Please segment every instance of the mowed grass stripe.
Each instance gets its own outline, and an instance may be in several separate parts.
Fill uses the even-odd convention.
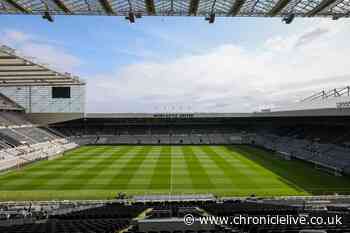
[[[260,167],[252,162],[243,157],[241,154],[229,150],[224,146],[208,146],[202,149],[207,150],[209,151],[207,152],[211,155],[211,159],[226,172],[226,176],[230,177],[232,182],[233,182],[234,186],[241,188],[247,188],[247,186],[252,189],[260,188],[260,185],[254,180],[256,176],[260,177],[262,172]],[[249,173],[245,173],[248,169]]]
[[[96,159],[94,155],[98,154],[102,151],[106,149],[106,147],[93,147],[89,146],[90,150],[85,151],[77,154],[75,151],[70,152],[66,153],[61,157],[58,158],[54,160],[55,162],[50,161],[44,166],[29,168],[28,172],[29,171],[31,172],[54,171],[58,171],[63,172],[67,171],[67,168],[71,170],[78,166],[80,166],[83,164],[87,164],[91,161],[93,161]]]
[[[230,195],[230,193],[234,192],[238,194],[244,193],[251,194],[257,194],[264,193],[267,195],[270,193],[284,192],[288,191],[296,195],[298,194],[294,188],[289,187],[275,178],[274,174],[266,173],[265,169],[242,157],[242,155],[236,152],[231,151],[222,146],[219,147],[215,146],[207,146],[201,148],[206,151],[210,154],[212,159],[216,163],[220,170],[224,171],[226,177],[230,178],[231,184],[224,187],[217,185],[217,192],[223,195]],[[273,188],[276,187],[281,190],[280,191]],[[248,173],[245,171],[251,171]]]
[[[171,147],[169,146],[163,146],[162,148],[155,167],[153,173],[148,189],[150,190],[154,189],[159,191],[163,190],[164,191],[170,191],[171,187],[170,188],[171,174]]]
[[[234,146],[229,149],[238,151],[248,158],[264,167],[270,171],[280,176],[280,180],[291,186],[304,190],[310,194],[316,195],[337,193],[350,194],[350,181],[349,176],[335,176],[320,170],[316,170],[313,166],[303,161],[297,160],[284,160],[274,155],[267,151],[258,148],[246,146]]]
[[[131,195],[156,194],[166,194],[211,193],[221,196],[245,196],[253,194],[260,196],[323,194],[331,194],[335,192],[342,194],[350,194],[350,180],[347,176],[337,177],[315,169],[312,165],[298,160],[287,161],[279,158],[269,151],[247,146],[87,146],[69,152],[65,155],[54,160],[42,161],[29,165],[18,171],[11,171],[3,173],[0,177],[0,200],[11,200],[96,199],[114,198],[117,192],[124,192]]]
[[[148,153],[151,149],[151,146],[143,147],[138,146],[137,148],[139,149],[132,157],[119,171],[110,181],[110,183],[109,183],[111,187],[115,187],[116,189],[121,190],[127,189],[129,182],[132,178],[143,162],[146,158]]]
[[[54,179],[60,178],[60,175],[70,171],[70,170],[75,169],[78,165],[88,161],[90,159],[92,159],[92,156],[84,160],[81,160],[79,164],[70,165],[66,165],[58,171],[55,169],[51,169],[47,168],[48,165],[53,164],[59,163],[64,160],[73,155],[67,154],[61,157],[54,160],[48,160],[39,162],[24,168],[20,171],[8,174],[4,179],[5,182],[0,182],[0,188],[3,190],[29,190],[44,189],[49,187],[47,185],[54,186]],[[101,149],[93,147],[92,151],[97,151]],[[37,171],[40,171],[40,173],[36,174]]]
[[[62,184],[60,184],[59,189],[68,190],[68,189],[73,190],[77,190],[87,188],[92,188],[93,184],[88,185],[92,179],[93,179],[101,173],[108,165],[109,164],[105,161],[112,156],[111,155],[107,155],[104,153],[108,153],[113,150],[113,147],[103,147],[103,149],[99,151],[99,154],[91,155],[89,156],[95,158],[91,161],[95,161],[92,163],[86,163],[86,162],[76,169],[80,172],[76,173],[67,175],[69,176],[64,176],[64,178],[62,178],[66,181]]]
[[[171,172],[172,170],[171,177],[171,191],[175,193],[191,193],[195,192],[193,190],[192,181],[190,177],[189,173],[182,149],[182,146],[172,146],[171,157],[172,155]]]
[[[128,161],[132,158],[130,154],[134,155],[134,153],[135,147],[131,146],[125,146],[120,146],[120,149],[113,154],[108,160],[108,165],[103,168],[105,169],[101,170],[100,167],[96,166],[97,172],[98,170],[98,174],[96,177],[95,175],[93,179],[90,179],[84,187],[84,189],[99,190],[99,189],[104,190],[112,190],[116,188],[114,184],[115,178],[117,174],[119,174],[122,167]]]
[[[70,154],[68,155],[79,154],[84,153],[88,151],[93,151],[91,150],[98,149],[94,146],[83,146],[78,148],[77,148],[73,150],[68,151],[63,153],[63,155]]]
[[[130,190],[143,190],[144,192],[148,192],[149,186],[152,180],[152,175],[153,177],[155,167],[161,152],[161,151],[156,148],[158,147],[156,147],[151,146],[149,151],[147,151],[146,157],[135,172],[132,177],[129,181],[127,189]]]
[[[56,175],[47,180],[50,182],[43,183],[35,188],[40,190],[44,189],[49,190],[78,190],[82,188],[89,178],[89,174],[90,168],[93,168],[94,164],[104,160],[103,159],[102,154],[112,149],[108,147],[101,147],[96,149],[93,156],[92,154],[87,158],[82,158],[79,163],[75,163],[70,166],[65,163],[64,166],[68,169],[57,172],[53,172],[49,175]],[[78,173],[71,174],[71,171],[74,171]],[[77,155],[70,155],[71,158]],[[90,161],[94,161],[94,163],[90,163]],[[69,159],[68,155],[66,159]]]
[[[206,192],[213,190],[215,187],[211,181],[207,173],[203,167],[202,166],[199,159],[197,157],[193,151],[191,147],[187,146],[182,147],[182,148],[184,155],[184,156],[190,176],[192,183],[192,187],[197,190],[199,191]]]
[[[239,186],[240,185],[236,183],[241,179],[242,175],[235,167],[231,165],[229,161],[224,158],[227,157],[227,154],[223,155],[218,153],[215,151],[209,146],[204,146],[200,148],[209,155],[209,157],[216,165],[225,175],[231,182],[231,186],[226,188],[229,188],[227,189],[238,188]]]
[[[233,156],[236,160],[245,165],[234,169],[241,172],[242,176],[240,180],[240,187],[239,192],[245,191],[245,193],[268,196],[275,195],[307,195],[308,193],[304,190],[296,186],[290,184],[282,180],[281,177],[252,160],[248,158],[234,147],[223,147],[215,149],[221,149],[229,154],[232,159]],[[262,153],[261,149],[258,153]]]
[[[100,164],[96,164],[95,167],[89,172],[94,175],[88,180],[84,186],[84,189],[113,189],[110,185],[111,180],[112,180],[116,173],[116,169],[115,165],[119,163],[117,162],[121,160],[126,157],[127,157],[129,151],[130,152],[133,148],[133,146],[120,146],[117,151],[116,151],[106,158],[100,167]]]
[[[280,195],[286,195],[286,193],[290,193],[290,195],[301,195],[299,194],[308,195],[307,191],[296,185],[287,180],[283,179],[282,177],[275,173],[271,170],[266,168],[252,159],[246,156],[242,151],[238,149],[239,146],[233,147],[225,147],[224,149],[229,152],[243,162],[245,162],[248,167],[242,170],[243,173],[251,179],[250,183],[254,184],[259,187],[259,193],[271,193],[271,189],[275,193],[280,192]],[[264,152],[263,150],[259,149],[256,153],[257,156],[261,156]],[[270,158],[275,157],[270,154]]]
[[[218,167],[216,163],[212,160],[211,155],[211,154],[201,148],[201,147],[194,146],[192,147],[191,147],[199,159],[202,165],[202,166],[206,171],[211,181],[215,186],[215,189],[225,189],[230,188],[231,184],[231,182],[230,178],[226,176],[224,171]]]
[[[86,185],[89,181],[91,176],[101,171],[98,169],[90,169],[97,163],[102,163],[106,159],[105,152],[111,150],[111,147],[104,147],[100,146],[90,151],[88,158],[81,157],[79,165],[75,163],[70,166],[66,163],[62,165],[60,160],[57,166],[62,166],[67,169],[53,170],[50,174],[50,178],[46,177],[47,182],[41,182],[40,186],[36,187],[36,190],[80,190],[84,189]],[[76,157],[79,155],[72,155],[68,154],[70,155],[66,155],[66,160],[70,158]],[[99,186],[95,189],[103,189],[104,187]],[[95,188],[91,184],[88,188]],[[35,179],[40,182],[42,178],[41,179]],[[91,163],[92,160],[95,163]],[[39,172],[34,172],[37,174]]]
[[[130,147],[131,149],[126,151],[121,155],[117,161],[109,166],[108,170],[113,170],[113,175],[110,175],[106,181],[108,185],[108,189],[119,189],[119,186],[122,181],[117,179],[120,174],[122,174],[122,172],[128,162],[136,155],[138,150],[136,151],[135,152],[135,147]],[[125,146],[126,149],[129,146]]]

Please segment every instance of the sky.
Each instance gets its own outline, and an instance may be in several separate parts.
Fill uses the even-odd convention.
[[[58,71],[71,73],[86,81],[86,112],[250,112],[262,109],[283,107],[321,90],[341,87],[349,85],[350,75],[349,43],[350,33],[350,19],[333,20],[316,18],[296,18],[291,25],[282,24],[280,18],[216,18],[215,24],[208,24],[202,17],[143,17],[132,24],[120,17],[86,16],[55,16],[55,23],[50,23],[37,16],[14,16],[0,15],[0,43],[14,48],[20,53],[50,66]]]

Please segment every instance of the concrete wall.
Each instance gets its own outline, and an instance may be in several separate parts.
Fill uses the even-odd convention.
[[[72,85],[71,88],[71,98],[52,98],[52,86],[17,86],[13,87],[5,86],[0,86],[0,93],[6,96],[20,105],[25,109],[26,113],[81,113],[85,111],[85,85]]]

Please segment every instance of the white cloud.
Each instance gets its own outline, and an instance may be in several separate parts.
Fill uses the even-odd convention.
[[[228,43],[194,55],[190,53],[176,60],[160,62],[160,59],[150,59],[154,62],[144,62],[128,65],[123,68],[95,77],[89,77],[87,83],[88,111],[93,112],[163,112],[167,111],[200,112],[242,112],[258,110],[267,107],[274,107],[288,104],[304,97],[323,88],[332,88],[347,85],[350,75],[348,57],[350,50],[347,39],[350,35],[346,20],[338,21],[320,20],[316,19],[308,26],[287,34],[280,34],[264,40],[261,47],[253,48],[242,47],[240,44]],[[84,69],[81,59],[69,53],[60,45],[44,39],[37,36],[14,30],[1,30],[0,35],[0,42],[15,48],[27,55],[34,55],[43,62],[47,63],[60,70],[74,73],[78,67]],[[131,53],[146,58],[160,57],[161,51],[154,51],[137,54],[140,50]],[[130,53],[128,49],[121,52]]]
[[[74,73],[76,70],[82,63],[81,59],[75,56],[70,54],[63,48],[59,46],[51,41],[43,39],[33,35],[16,30],[8,29],[0,31],[0,43],[11,47],[16,49],[19,54],[22,55],[28,56],[38,62],[43,63],[59,71],[64,72],[70,72]]]
[[[58,48],[51,45],[46,44],[26,43],[28,44],[23,44],[20,48],[21,52],[23,52],[23,54],[35,54],[39,61],[43,62],[46,64],[50,65],[54,68],[59,70],[62,72],[70,72],[74,73],[76,67],[80,66],[82,62],[81,61],[80,59]]]
[[[22,32],[14,30],[7,30],[9,29],[5,30],[1,33],[1,42],[5,44],[8,44],[21,43],[25,42],[31,39],[32,38],[28,35]]]
[[[92,78],[88,81],[88,110],[100,112],[146,112],[169,111],[222,112],[253,111],[264,107],[284,105],[322,88],[332,88],[348,84],[350,76],[348,57],[350,50],[348,42],[342,38],[349,38],[350,33],[347,29],[346,21],[330,22],[321,20],[307,28],[300,29],[292,34],[275,36],[267,39],[263,46],[257,49],[247,49],[234,44],[225,44],[199,55],[188,55],[170,62],[159,62],[132,64],[112,73]]]

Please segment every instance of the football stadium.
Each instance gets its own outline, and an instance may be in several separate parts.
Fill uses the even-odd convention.
[[[0,232],[37,233],[76,233],[80,232],[117,233],[329,233],[350,232],[350,86],[334,87],[330,81],[328,88],[308,93],[296,102],[279,108],[266,108],[248,112],[149,111],[145,112],[91,112],[86,110],[89,82],[68,72],[57,70],[28,56],[38,56],[34,53],[26,56],[9,45],[0,44]],[[283,23],[290,24],[295,18],[320,17],[336,20],[350,16],[350,2],[346,0],[314,0],[310,1],[288,0],[259,1],[221,0],[120,0],[73,1],[57,0],[0,0],[0,14],[15,17],[22,15],[38,15],[50,22],[67,15],[122,16],[131,23],[135,23],[144,16],[184,16],[204,17],[209,23],[214,23],[216,17],[280,17]],[[279,220],[285,216],[285,221],[273,222],[273,218]]]

